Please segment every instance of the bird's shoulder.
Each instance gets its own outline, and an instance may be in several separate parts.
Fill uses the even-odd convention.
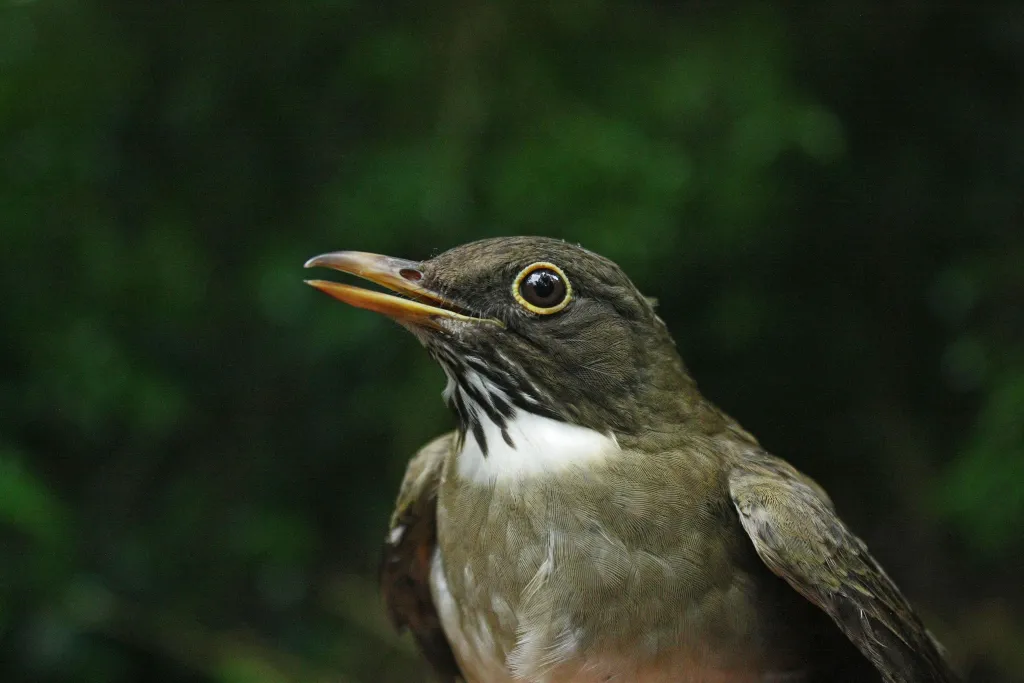
[[[411,459],[402,482],[383,549],[379,578],[382,592],[391,621],[400,630],[408,629],[414,637],[421,651],[443,681],[451,682],[459,678],[460,672],[442,627],[430,590],[430,573],[437,535],[436,519],[437,497],[445,462],[454,447],[456,433],[451,432],[432,440]]]

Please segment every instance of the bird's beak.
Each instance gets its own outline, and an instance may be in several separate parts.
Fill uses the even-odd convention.
[[[383,314],[401,323],[440,329],[442,320],[500,324],[497,320],[474,317],[453,301],[419,284],[424,277],[418,262],[364,252],[344,251],[324,254],[309,259],[305,264],[306,268],[325,267],[361,277],[403,295],[398,296],[345,284],[322,280],[306,280],[307,284],[347,304]]]

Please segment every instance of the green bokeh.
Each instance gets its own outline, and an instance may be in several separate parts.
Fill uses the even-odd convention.
[[[0,3],[0,680],[7,682],[393,682],[425,679],[411,643],[391,632],[375,594],[376,555],[406,457],[452,422],[438,397],[443,379],[413,339],[388,321],[338,305],[302,285],[305,258],[344,247],[421,259],[466,240],[497,234],[544,234],[579,242],[618,261],[659,307],[704,390],[771,448],[820,480],[974,681],[1022,681],[1024,660],[1024,285],[1024,13],[1008,3],[971,11],[947,4],[830,3],[785,11],[701,3],[377,3],[346,1],[271,3],[40,0]]]

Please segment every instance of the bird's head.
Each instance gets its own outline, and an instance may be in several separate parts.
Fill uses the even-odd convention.
[[[444,396],[458,416],[463,430],[475,428],[484,417],[500,424],[519,409],[605,432],[630,433],[677,409],[678,398],[693,386],[651,301],[643,296],[615,263],[583,248],[559,240],[534,237],[491,238],[466,244],[421,262],[359,252],[334,252],[311,258],[305,267],[326,267],[359,276],[396,292],[399,296],[324,280],[311,280],[309,284],[346,303],[390,316],[414,333],[443,368],[450,382]]]

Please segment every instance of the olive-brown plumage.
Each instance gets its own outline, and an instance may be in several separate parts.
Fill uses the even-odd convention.
[[[458,428],[426,445],[408,466],[384,551],[380,583],[394,624],[411,630],[426,658],[444,681],[578,683],[604,681],[677,682],[955,682],[939,647],[888,576],[836,514],[827,496],[816,483],[762,449],[753,437],[699,394],[654,308],[614,263],[577,246],[551,239],[524,237],[475,241],[420,263],[348,251],[324,255],[307,263],[357,274],[405,295],[401,298],[322,280],[310,283],[345,302],[392,316],[416,335],[449,377],[444,396],[458,418]]]

